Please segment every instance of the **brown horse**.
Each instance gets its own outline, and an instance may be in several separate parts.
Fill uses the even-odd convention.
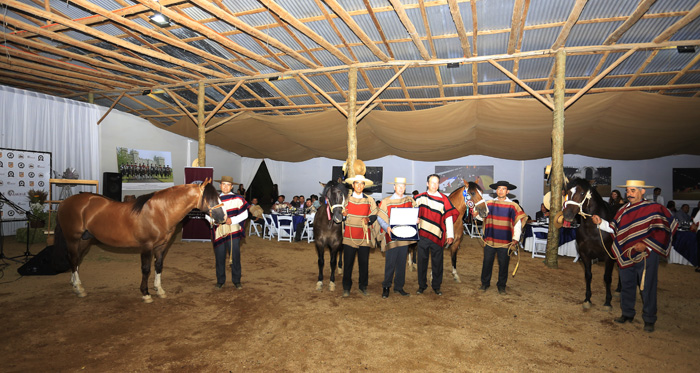
[[[197,208],[211,217],[216,223],[222,223],[227,219],[217,192],[208,177],[202,184],[179,185],[139,197],[133,202],[118,202],[94,193],[83,193],[69,197],[59,205],[57,215],[58,222],[55,231],[55,240],[58,247],[65,246],[72,268],[71,285],[80,298],[86,295],[78,274],[78,268],[92,243],[96,241],[115,247],[141,248],[141,262],[142,280],[140,288],[144,302],[149,303],[153,301],[148,291],[148,280],[154,255],[155,257],[155,271],[154,288],[161,299],[167,296],[161,286],[161,275],[164,258],[177,225],[192,209]]]
[[[330,251],[330,275],[329,290],[334,292],[335,286],[335,272],[338,255],[340,254],[340,262],[338,266],[339,275],[342,273],[342,268],[343,212],[347,203],[346,198],[348,194],[348,190],[341,182],[335,181],[330,181],[324,185],[324,188],[320,198],[321,204],[315,215],[313,226],[313,235],[318,258],[318,266],[319,272],[316,290],[322,291],[323,287],[323,273],[325,248],[328,247]]]
[[[455,208],[459,211],[459,216],[453,220],[453,226],[454,238],[453,243],[448,246],[451,252],[452,266],[452,274],[455,282],[461,282],[461,281],[456,269],[457,255],[463,237],[464,229],[462,223],[465,213],[470,212],[475,209],[483,219],[487,216],[488,212],[481,187],[475,182],[463,182],[465,185],[453,191],[449,196],[450,201]],[[416,253],[416,243],[409,246],[409,265],[412,272],[414,270]]]

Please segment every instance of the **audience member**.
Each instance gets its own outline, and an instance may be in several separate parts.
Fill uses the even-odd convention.
[[[311,197],[305,201],[303,209],[303,213],[305,218],[310,215],[316,214],[317,209],[312,205]],[[298,224],[295,228],[295,241],[300,241],[303,230],[305,224],[305,220]]]
[[[293,198],[290,204],[292,207],[296,208],[300,208],[301,206],[300,202],[299,201],[299,197],[297,196],[293,196]]]
[[[541,210],[536,213],[536,219],[537,221],[541,221],[545,220],[550,217],[550,213],[549,211],[544,204],[545,203],[542,203],[540,209]]]
[[[620,191],[616,189],[612,191],[608,202],[610,206],[615,206],[619,204],[624,204],[625,202],[621,195]]]
[[[253,198],[252,200],[249,208],[250,218],[255,223],[264,225],[263,211],[262,207],[258,205],[258,200],[257,198]]]
[[[243,197],[244,198],[246,198],[246,189],[245,189],[243,184],[239,184],[239,186],[237,190],[237,194]]]
[[[311,198],[313,207],[317,209],[317,211],[320,207],[320,203],[318,199],[318,196],[314,194],[312,194],[310,198]]]
[[[661,194],[661,188],[657,187],[658,188],[654,188],[653,193],[653,201],[662,205],[664,205],[664,200],[663,196],[659,195]]]
[[[675,203],[675,201],[671,200],[666,204],[666,208],[673,214],[675,214],[677,211]]]
[[[683,204],[680,210],[679,210],[675,213],[675,217],[679,224],[690,224],[693,220],[689,214],[690,209],[688,204]]]
[[[692,211],[690,215],[693,217],[695,217],[698,213],[700,210],[700,200],[697,205]]]

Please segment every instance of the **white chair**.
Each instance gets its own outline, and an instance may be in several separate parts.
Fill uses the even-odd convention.
[[[277,217],[277,235],[278,241],[285,241],[292,242],[294,238],[294,231],[293,216],[279,215]]]
[[[533,226],[532,229],[533,235],[532,258],[545,258],[546,256],[547,243],[548,227],[544,226]]]
[[[255,221],[250,220],[249,223],[249,229],[248,236],[251,237],[252,235],[256,235],[260,237],[262,237],[261,231],[260,230],[264,228],[263,225],[253,222]]]
[[[271,239],[277,235],[277,229],[273,219],[271,215],[269,214],[263,214],[263,217],[265,222],[263,230],[263,238]]]
[[[313,223],[315,216],[315,214],[308,214],[310,215],[306,215],[306,217],[303,230],[301,235],[301,239],[307,238],[307,242],[309,242],[309,243],[314,241],[313,232]]]
[[[471,218],[469,223],[466,224],[468,232],[471,238],[480,237],[478,236],[483,236],[483,225],[480,220],[473,218]]]

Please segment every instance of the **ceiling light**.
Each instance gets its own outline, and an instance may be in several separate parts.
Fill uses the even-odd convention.
[[[157,12],[150,16],[149,18],[151,22],[159,26],[160,27],[167,27],[171,25],[170,20],[168,17],[159,12]]]
[[[458,63],[447,63],[446,67],[449,68],[458,68],[460,64]]]
[[[693,46],[677,46],[677,49],[678,53],[695,53],[695,47]]]

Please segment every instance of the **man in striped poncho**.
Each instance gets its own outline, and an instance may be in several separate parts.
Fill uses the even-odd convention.
[[[499,294],[505,295],[508,275],[509,255],[509,246],[518,244],[522,230],[527,219],[527,215],[522,210],[519,205],[508,198],[508,192],[517,188],[506,181],[499,181],[489,187],[496,190],[497,198],[487,202],[488,214],[485,220],[483,239],[485,243],[481,277],[481,285],[480,290],[485,291],[489,288],[492,274],[494,259],[497,255],[499,268],[497,286]],[[472,213],[477,217],[476,208]]]
[[[660,256],[668,256],[671,247],[672,237],[677,228],[677,222],[669,211],[663,205],[644,199],[645,188],[654,188],[639,180],[627,180],[626,185],[618,185],[626,188],[628,203],[618,211],[613,221],[608,222],[596,215],[591,216],[593,222],[598,225],[601,230],[611,233],[615,238],[612,247],[613,254],[616,258],[620,268],[621,292],[620,298],[621,304],[621,316],[614,320],[619,323],[632,322],[634,318],[637,286],[639,286],[643,304],[642,315],[645,324],[644,331],[653,332],[655,323],[657,319],[657,299],[656,295],[659,263]]]

